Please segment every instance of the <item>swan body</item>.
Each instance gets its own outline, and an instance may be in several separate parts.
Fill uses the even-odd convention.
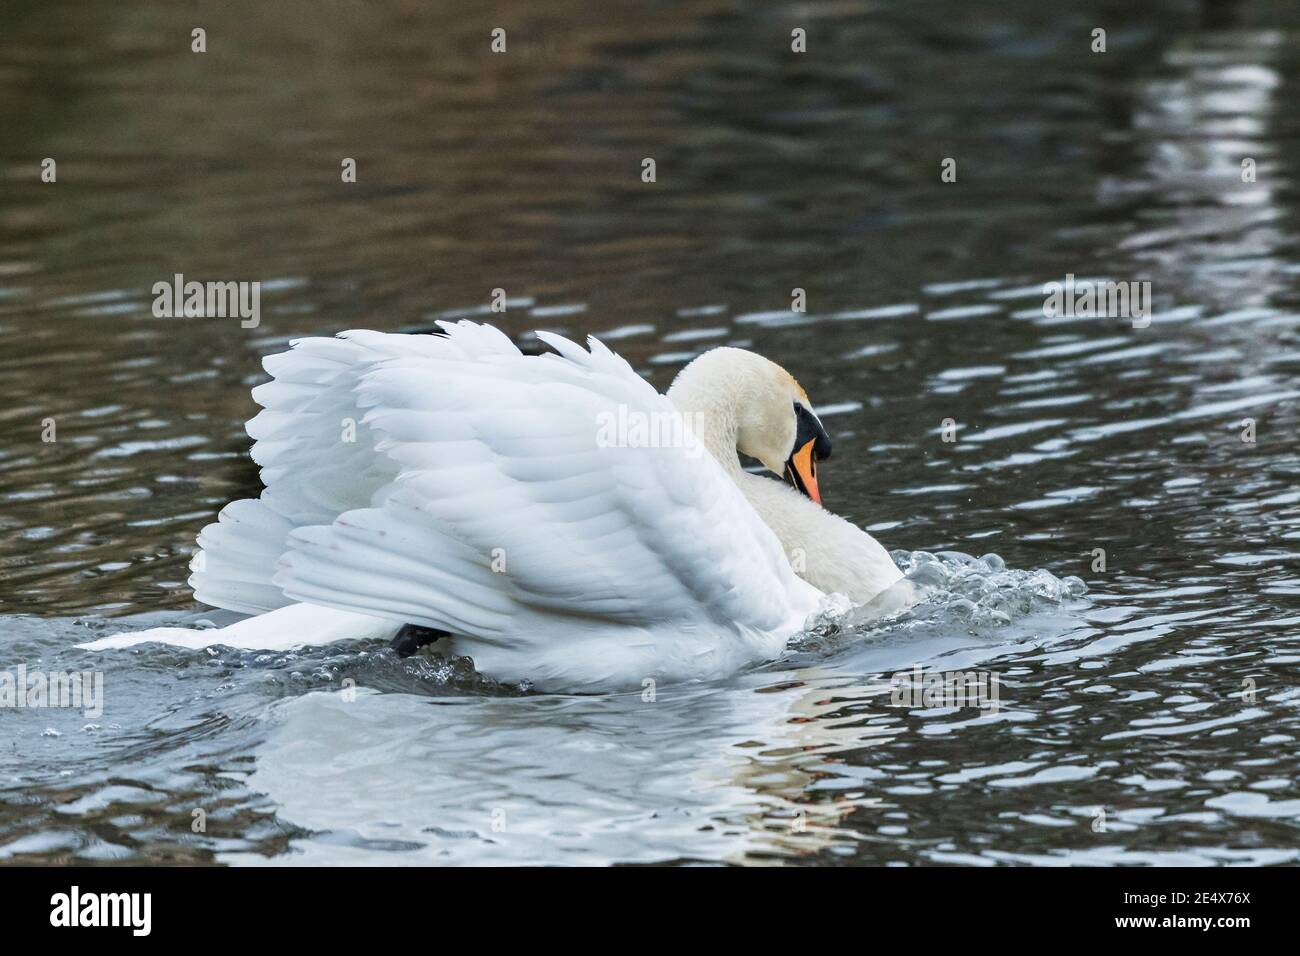
[[[351,331],[334,338],[306,338],[263,362],[273,380],[252,390],[263,410],[246,425],[265,488],[259,498],[232,502],[200,533],[190,581],[199,602],[258,616],[212,631],[163,628],[101,639],[82,646],[103,649],[156,641],[194,647],[216,644],[271,649],[357,638],[392,638],[406,623],[447,631],[453,654],[471,656],[482,674],[543,689],[618,689],[662,681],[716,678],[778,655],[832,591],[863,603],[902,577],[875,539],[787,485],[741,470],[738,449],[817,494],[814,449],[830,448],[803,391],[779,366],[741,349],[713,349],[685,369],[665,396],[594,338],[587,350],[555,334],[537,333],[555,352],[526,356],[497,328],[466,322],[442,323],[443,336]],[[669,422],[677,441],[655,442],[623,426],[648,421]]]

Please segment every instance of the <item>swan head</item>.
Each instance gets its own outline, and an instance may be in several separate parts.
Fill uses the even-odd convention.
[[[719,460],[729,454],[733,462],[737,451],[759,461],[766,469],[782,477],[816,503],[821,503],[816,464],[831,455],[831,442],[806,393],[789,372],[764,357],[742,349],[721,346],[703,353],[681,370],[667,394],[680,411],[696,413],[704,423],[705,443]]]

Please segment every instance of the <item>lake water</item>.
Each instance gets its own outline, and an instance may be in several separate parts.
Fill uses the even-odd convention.
[[[1300,8],[1283,2],[1078,3],[1048,16],[1042,2],[815,3],[771,8],[698,0],[662,5],[384,3],[81,4],[8,0],[0,43],[0,666],[103,672],[105,710],[0,708],[0,860],[9,862],[460,863],[1259,864],[1300,858],[1300,454],[1300,257],[1296,250]],[[886,623],[831,622],[800,639],[781,660],[715,684],[657,688],[656,696],[546,696],[493,685],[461,663],[355,645],[270,654],[152,648],[98,655],[72,648],[92,635],[207,617],[184,586],[194,535],[226,502],[258,491],[243,429],[263,357],[301,334],[421,328],[440,316],[481,313],[498,287],[511,304],[492,319],[521,340],[534,327],[601,336],[661,388],[698,351],[724,342],[753,348],[790,368],[821,410],[837,451],[820,473],[827,506],[873,531],[931,596]],[[261,321],[154,317],[152,287],[179,272],[188,279],[262,282]],[[1153,320],[1045,314],[1043,285],[1066,278],[1150,283]],[[995,676],[997,710],[897,704],[893,674],[915,667]],[[507,29],[507,53],[489,52],[492,28]],[[792,29],[806,29],[808,52],[791,52]],[[206,29],[206,53],[191,52],[193,28]]]

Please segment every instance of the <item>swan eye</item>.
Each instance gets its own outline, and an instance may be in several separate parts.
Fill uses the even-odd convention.
[[[793,406],[796,418],[796,449],[802,447],[810,440],[815,441],[814,450],[816,460],[823,460],[830,457],[832,446],[828,435],[816,416],[796,399]]]

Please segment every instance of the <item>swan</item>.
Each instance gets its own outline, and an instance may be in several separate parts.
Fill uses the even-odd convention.
[[[233,501],[199,534],[189,582],[199,603],[255,616],[220,629],[155,628],[80,644],[95,651],[155,642],[194,648],[216,645],[271,650],[357,639],[384,639],[405,653],[438,638],[489,678],[551,690],[615,690],[659,682],[713,679],[776,656],[834,594],[867,603],[903,577],[889,555],[871,535],[822,507],[817,465],[830,455],[831,443],[805,391],[781,366],[742,348],[714,348],[691,361],[662,395],[595,337],[584,348],[555,333],[535,333],[553,352],[529,356],[491,324],[439,321],[440,333],[412,335],[361,330],[301,339],[263,361],[272,380],[252,390],[261,410],[246,426],[264,487],[258,498]],[[743,470],[738,452],[755,459],[784,482]]]

